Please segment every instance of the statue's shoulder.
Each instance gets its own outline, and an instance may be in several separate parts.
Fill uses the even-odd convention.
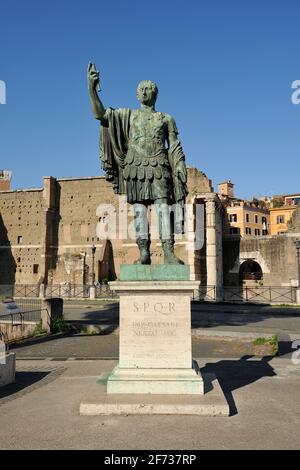
[[[172,115],[166,113],[162,113],[164,116],[164,121],[166,124],[168,128],[169,132],[175,132],[177,135],[178,133],[178,131],[177,126],[175,120]]]
[[[164,119],[167,123],[172,123],[174,122],[175,124],[175,121],[173,117],[171,117],[173,116],[167,113],[161,113],[163,112],[159,113],[162,114]]]

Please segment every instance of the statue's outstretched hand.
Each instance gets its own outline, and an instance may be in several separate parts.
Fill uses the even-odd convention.
[[[94,63],[89,62],[87,72],[88,86],[96,91],[98,87],[99,89],[99,83],[100,79],[99,77],[99,73],[96,68]]]

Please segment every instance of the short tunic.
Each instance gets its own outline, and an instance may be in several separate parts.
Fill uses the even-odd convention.
[[[154,111],[141,109],[132,111],[130,122],[130,128],[127,153],[125,158],[123,174],[126,184],[127,201],[130,203],[140,202],[153,203],[156,199],[165,198],[171,201],[173,197],[172,171],[168,159],[168,151],[165,145],[168,140],[168,136],[169,132],[178,133],[175,122],[171,116],[163,113]]]

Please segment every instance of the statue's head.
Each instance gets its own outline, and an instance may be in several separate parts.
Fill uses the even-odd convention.
[[[139,84],[137,88],[137,97],[141,104],[152,105],[154,105],[156,101],[158,93],[158,88],[155,82],[148,80],[144,80],[139,83]]]

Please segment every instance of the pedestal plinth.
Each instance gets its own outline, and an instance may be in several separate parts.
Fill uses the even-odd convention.
[[[120,294],[120,354],[119,363],[110,376],[107,383],[107,394],[204,394],[203,381],[196,364],[192,360],[191,335],[191,299],[193,292],[198,286],[197,282],[188,280],[170,281],[125,281],[111,282],[109,287]]]
[[[101,387],[99,380],[99,392],[80,404],[80,415],[165,414],[184,415],[229,416],[229,408],[221,388],[214,374],[204,374],[204,382],[196,363],[192,359],[191,332],[191,298],[194,290],[198,289],[198,282],[189,280],[189,267],[180,265],[144,266],[121,266],[120,281],[109,283],[112,290],[120,295],[120,320],[119,335],[120,347],[119,362],[107,379],[105,392]]]

